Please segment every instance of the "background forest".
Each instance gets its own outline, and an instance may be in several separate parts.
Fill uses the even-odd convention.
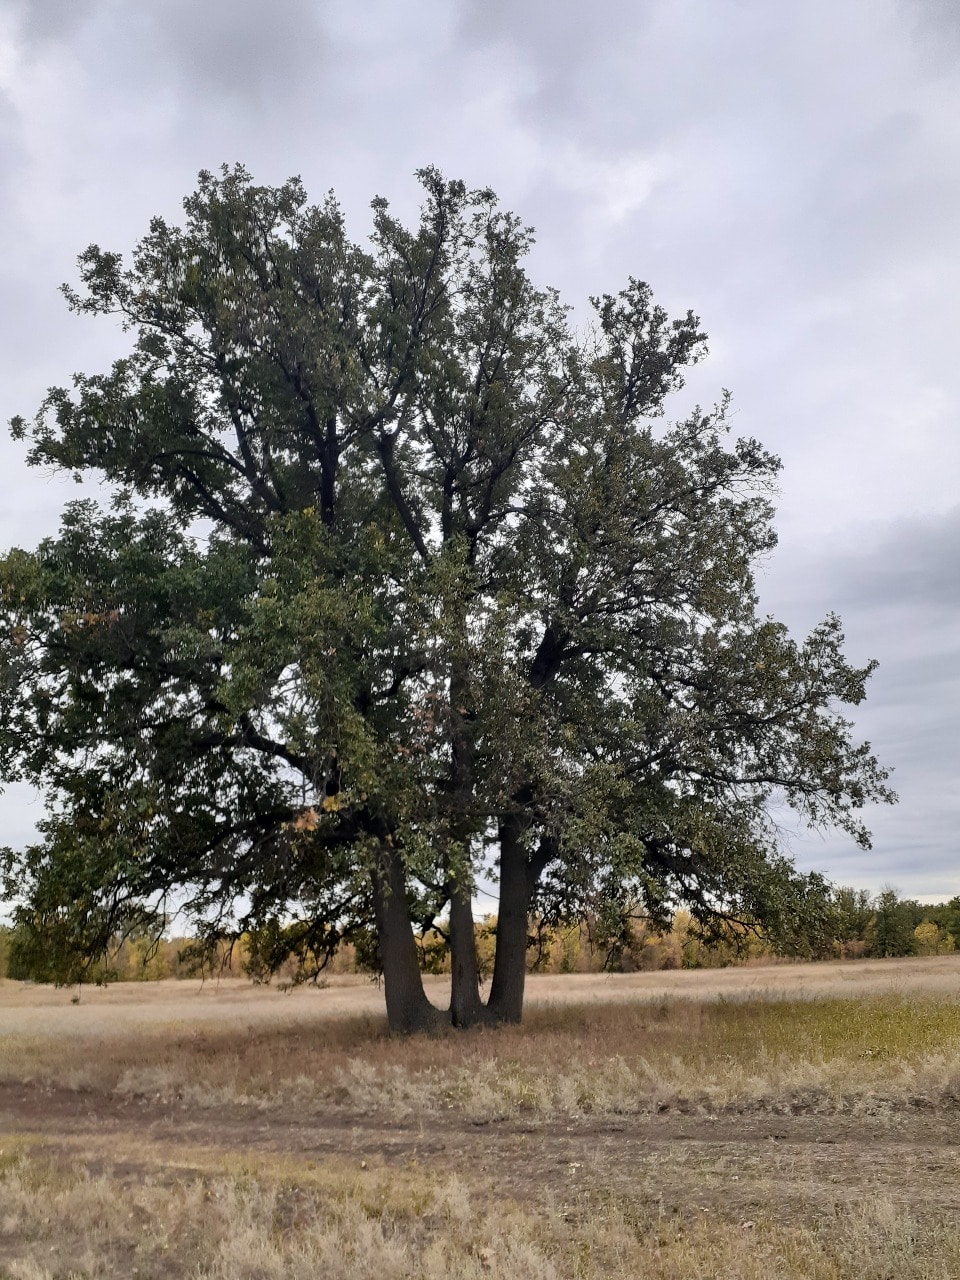
[[[831,892],[828,912],[816,937],[799,938],[793,955],[784,956],[762,929],[736,921],[721,922],[705,930],[685,910],[675,912],[669,931],[658,931],[641,917],[619,919],[616,929],[594,915],[584,922],[532,923],[526,964],[529,973],[616,972],[710,968],[801,959],[856,959],[950,954],[956,951],[960,932],[960,895],[941,905],[902,898],[889,887],[873,898],[867,891],[841,886]],[[219,973],[268,981],[271,975],[263,959],[265,947],[273,956],[278,940],[247,933],[221,944],[215,953],[186,937],[155,937],[151,932],[119,939],[108,957],[85,966],[78,956],[70,968],[52,966],[49,952],[38,951],[24,931],[0,925],[0,979],[63,983],[78,981],[150,981]],[[274,975],[279,986],[347,974],[379,975],[375,938],[343,945],[326,961],[300,946],[292,933],[290,954]],[[450,970],[450,946],[443,927],[417,935],[421,968],[424,973],[447,974]],[[489,977],[494,959],[496,917],[488,915],[476,924],[477,949],[482,980]]]

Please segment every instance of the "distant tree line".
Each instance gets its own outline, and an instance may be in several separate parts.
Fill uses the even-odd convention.
[[[902,898],[890,887],[875,896],[850,886],[831,889],[815,933],[798,933],[789,947],[768,937],[761,927],[746,919],[716,920],[705,927],[684,910],[677,910],[668,929],[655,929],[645,917],[624,912],[609,920],[592,913],[577,921],[533,919],[529,922],[527,971],[549,973],[715,968],[785,957],[796,959],[850,959],[948,954],[957,950],[960,939],[960,895],[941,905]],[[117,940],[110,954],[92,964],[80,954],[71,959],[23,929],[0,926],[0,978],[67,985],[78,982],[144,981],[222,974],[293,984],[339,974],[379,974],[380,964],[374,933],[342,945],[332,956],[315,954],[296,926],[215,939],[169,938],[144,929]],[[442,921],[439,926],[416,935],[420,967],[423,973],[450,973],[450,939]],[[491,975],[495,954],[496,916],[488,916],[475,925],[480,980]]]
[[[885,889],[875,898],[864,892],[845,887],[834,890],[832,896],[833,918],[833,955],[854,958],[865,956],[883,957],[943,954],[954,951],[960,938],[960,895],[943,904],[924,904],[912,899],[901,899],[893,889]]]

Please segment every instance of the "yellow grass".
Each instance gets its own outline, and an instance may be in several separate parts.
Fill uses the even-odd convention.
[[[923,1218],[884,1198],[843,1210],[817,1223],[784,1224],[762,1215],[726,1221],[701,1210],[682,1217],[664,1212],[661,1205],[592,1192],[530,1205],[482,1196],[459,1178],[435,1178],[429,1171],[369,1172],[331,1162],[322,1170],[306,1167],[252,1174],[228,1172],[166,1184],[146,1182],[135,1186],[63,1166],[43,1156],[22,1154],[0,1166],[0,1275],[15,1280],[51,1280],[55,1278],[192,1276],[197,1280],[386,1280],[481,1280],[640,1277],[650,1280],[687,1280],[691,1277],[801,1280],[954,1280],[960,1272],[960,1230],[953,1221]]]
[[[282,993],[240,982],[131,984],[75,993],[5,983],[0,988],[0,1079],[37,1079],[70,1087],[184,1100],[196,1106],[240,1103],[264,1108],[292,1102],[309,1109],[344,1104],[400,1117],[457,1110],[477,1120],[529,1113],[556,1115],[733,1110],[879,1112],[906,1104],[922,1109],[960,1098],[960,956],[899,961],[795,966],[699,973],[555,977],[534,980],[524,1026],[399,1041],[386,1033],[381,993],[370,984],[349,980],[329,989]],[[93,1048],[109,1041],[109,1054]]]

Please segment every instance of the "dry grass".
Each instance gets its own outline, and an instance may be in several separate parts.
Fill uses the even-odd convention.
[[[331,1012],[324,991],[295,1003],[279,994],[262,998],[236,1017],[237,990],[227,990],[220,1005],[211,991],[200,1002],[186,993],[164,1008],[169,1015],[186,1007],[190,1017],[136,1021],[138,1012],[161,1005],[150,989],[142,989],[139,1009],[119,1003],[35,1006],[31,1031],[17,1031],[23,1010],[5,1009],[8,1028],[0,1049],[0,1080],[39,1080],[72,1088],[176,1100],[198,1107],[237,1103],[264,1109],[294,1103],[308,1111],[340,1105],[396,1119],[454,1111],[486,1121],[527,1113],[545,1116],[740,1111],[882,1112],[907,1105],[928,1110],[960,1101],[960,1003],[956,998],[902,994],[782,999],[605,1001],[588,1006],[553,1003],[533,1004],[523,1026],[400,1040],[388,1035],[381,1015]]]
[[[960,1229],[948,1220],[923,1220],[886,1199],[843,1211],[818,1223],[789,1226],[763,1218],[722,1221],[702,1213],[684,1217],[666,1214],[659,1204],[590,1193],[531,1206],[500,1200],[495,1209],[458,1178],[438,1179],[420,1170],[389,1174],[328,1166],[256,1175],[228,1173],[165,1185],[131,1185],[60,1166],[41,1155],[19,1154],[0,1165],[0,1275],[15,1280],[51,1280],[55,1277],[163,1277],[189,1275],[198,1280],[365,1280],[373,1274],[385,1280],[481,1280],[557,1280],[561,1277],[643,1276],[648,1280],[688,1280],[689,1276],[834,1280],[856,1276],[863,1280],[949,1280],[960,1274]]]

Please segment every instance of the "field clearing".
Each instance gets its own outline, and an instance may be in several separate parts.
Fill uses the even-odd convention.
[[[238,978],[124,983],[68,989],[0,980],[0,1035],[31,1033],[100,1035],[112,1028],[177,1023],[230,1024],[242,1016],[267,1024],[292,1020],[310,1022],[332,1016],[381,1016],[384,1009],[382,989],[363,976],[337,976],[321,987],[305,985],[281,991],[275,986],[257,986]],[[887,994],[945,996],[960,993],[960,953],[944,956],[825,962],[805,964],[773,963],[716,969],[594,974],[534,975],[527,979],[527,1008],[549,1005],[612,1003],[669,998],[694,1000],[806,998]],[[427,977],[424,984],[431,998],[440,1006],[449,998],[448,979]],[[79,992],[83,1014],[72,1013]]]
[[[381,991],[361,979],[284,992],[240,982],[129,984],[81,992],[0,982],[0,1278],[15,1280],[187,1276],[212,1280],[299,1277],[544,1277],[785,1277],[943,1280],[960,1274],[960,956],[625,975],[534,977],[525,1026],[399,1040],[386,1034]]]

